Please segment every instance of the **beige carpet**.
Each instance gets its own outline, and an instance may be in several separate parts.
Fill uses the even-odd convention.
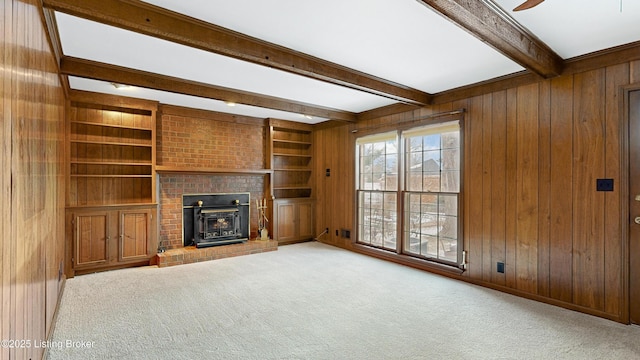
[[[280,247],[279,251],[166,268],[146,267],[79,276],[67,282],[48,356],[50,360],[61,359],[640,359],[640,327],[628,326],[441,277],[314,242]]]

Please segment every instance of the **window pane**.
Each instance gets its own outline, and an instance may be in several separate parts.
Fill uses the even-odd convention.
[[[386,149],[385,149],[387,154],[397,154],[397,149],[396,142],[395,140],[393,141],[387,141],[385,144]]]
[[[407,189],[410,191],[422,191],[423,186],[422,185],[422,172],[421,172],[412,171],[407,174]]]
[[[450,132],[441,134],[442,144],[442,149],[459,149],[460,147],[460,134],[457,130],[457,132]]]
[[[424,173],[423,178],[423,191],[438,192],[442,191],[441,190],[440,183],[441,179],[440,176],[440,172],[434,172],[436,173],[431,172],[433,173]]]
[[[385,166],[386,164],[384,155],[379,155],[372,158],[372,171],[375,173],[384,173],[385,171]]]
[[[437,237],[436,237],[425,235],[422,236],[421,245],[421,254],[428,257],[437,257],[437,246],[438,242]]]
[[[363,154],[365,156],[371,156],[369,155],[373,154],[373,144],[364,144],[363,146],[362,144]]]
[[[451,195],[441,194],[440,197],[440,207],[439,212],[444,215],[457,216],[458,212],[458,195]]]
[[[440,164],[441,160],[440,158],[441,152],[438,148],[437,150],[423,151],[423,162],[422,164],[423,172],[440,172]]]
[[[411,232],[405,235],[405,246],[404,250],[415,254],[420,254],[420,234],[418,233]]]
[[[440,149],[441,143],[441,138],[440,134],[435,134],[431,135],[425,136],[423,138],[423,146],[424,150],[427,150]]]
[[[440,229],[439,233],[441,238],[457,239],[457,217],[451,216],[441,216],[440,219]]]
[[[371,171],[372,157],[370,156],[364,156],[360,158],[360,172],[363,173],[370,173]]]
[[[460,170],[459,157],[459,149],[449,149],[447,150],[442,150],[442,170]]]
[[[411,171],[422,171],[422,151],[417,151],[419,152],[411,152],[409,155],[409,159],[408,170]]]
[[[442,192],[449,192],[458,193],[460,190],[460,171],[443,171],[441,174],[441,182],[442,180],[441,189]]]
[[[420,151],[422,150],[423,139],[420,137],[412,137],[408,139],[407,144],[407,150],[411,152]]]

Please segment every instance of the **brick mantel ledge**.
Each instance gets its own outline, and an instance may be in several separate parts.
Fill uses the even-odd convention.
[[[165,166],[161,165],[157,165],[155,169],[158,174],[167,173],[169,174],[174,173],[197,174],[213,174],[236,175],[262,175],[273,174],[273,170],[269,169],[232,169],[210,168],[188,167]]]
[[[216,246],[199,249],[193,246],[168,250],[162,253],[157,254],[157,267],[164,267],[192,263],[231,257],[254,254],[277,250],[278,244],[277,240],[250,240],[243,243]]]

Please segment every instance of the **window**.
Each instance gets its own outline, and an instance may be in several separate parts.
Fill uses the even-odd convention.
[[[366,137],[358,141],[357,153],[359,166],[358,175],[358,241],[368,245],[393,250],[397,249],[398,173],[398,148],[397,133],[393,132]]]
[[[404,197],[404,205],[405,233],[403,251],[409,254],[454,263],[458,263],[458,201],[460,189],[460,130],[457,122],[406,131],[403,135],[405,144],[406,178]]]
[[[461,263],[462,244],[458,242],[460,221],[459,210],[461,168],[461,138],[459,122],[455,121],[395,132],[363,137],[357,140],[358,186],[358,242],[364,244],[407,255],[454,265]]]

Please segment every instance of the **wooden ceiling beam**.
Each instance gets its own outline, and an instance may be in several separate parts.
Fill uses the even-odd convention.
[[[533,73],[546,78],[556,77],[562,73],[563,65],[563,59],[544,43],[534,36],[490,0],[417,0],[441,15]]]
[[[323,118],[354,122],[358,118],[355,113],[308,104],[300,102],[217,86],[144,71],[65,56],[61,60],[60,66],[62,74],[141,87],[223,101],[277,110]]]
[[[43,6],[64,13],[151,36],[222,55],[278,69],[322,81],[381,96],[405,103],[420,105],[427,105],[431,98],[430,94],[299,52],[252,37],[209,23],[136,0],[43,0]]]

